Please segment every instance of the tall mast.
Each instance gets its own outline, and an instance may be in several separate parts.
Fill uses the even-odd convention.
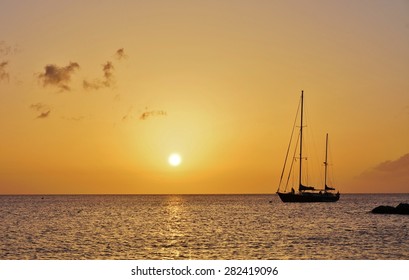
[[[324,164],[325,168],[324,183],[324,188],[326,191],[327,181],[327,169],[328,163],[327,159],[328,151],[328,132],[326,135],[326,144],[325,159]]]
[[[299,173],[299,188],[301,187],[302,183],[302,150],[303,128],[303,91],[302,89],[301,98],[301,117],[300,135],[300,148]]]

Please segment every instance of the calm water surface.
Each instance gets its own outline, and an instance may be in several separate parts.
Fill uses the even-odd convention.
[[[283,204],[276,195],[169,195],[149,196],[145,195],[127,196],[0,196],[0,259],[405,259],[409,259],[409,216],[391,215],[372,215],[370,209],[382,204],[395,206],[402,202],[409,203],[409,194],[399,195],[342,195],[338,203],[295,204]]]

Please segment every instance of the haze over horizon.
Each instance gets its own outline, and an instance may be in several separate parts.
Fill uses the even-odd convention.
[[[404,0],[382,1],[231,1],[227,0],[191,1],[184,0],[54,1],[49,0],[27,1],[0,0],[0,127],[3,135],[0,150],[0,194],[149,194],[276,193],[301,90],[305,93],[308,127],[318,155],[307,160],[323,164],[326,132],[330,135],[330,159],[336,188],[342,193],[409,193],[409,2]],[[171,155],[180,157],[175,165],[168,159]],[[310,184],[321,184],[311,179]]]

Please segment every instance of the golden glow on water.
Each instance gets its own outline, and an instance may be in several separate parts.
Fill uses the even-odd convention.
[[[183,255],[187,248],[187,246],[184,246],[185,234],[183,230],[184,217],[184,213],[183,209],[184,205],[184,198],[181,196],[169,196],[164,202],[164,210],[165,224],[163,228],[163,233],[165,245],[160,249],[163,256],[168,256],[164,258],[174,259],[185,258],[188,257]],[[184,247],[184,250],[180,249]]]
[[[179,196],[171,195],[149,196],[0,196],[0,231],[2,235],[0,242],[0,259],[324,259],[409,259],[409,241],[406,216],[374,215],[368,212],[378,204],[396,205],[403,201],[409,201],[409,195],[344,195],[338,203],[292,204],[282,203],[277,196],[265,195],[191,195]]]

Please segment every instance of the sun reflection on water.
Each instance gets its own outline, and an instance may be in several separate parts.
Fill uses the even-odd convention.
[[[269,204],[270,195],[218,195],[212,196],[192,195],[146,196],[47,196],[43,199],[33,196],[0,196],[0,232],[4,234],[0,240],[0,259],[7,259],[274,259],[409,259],[409,241],[406,216],[374,216],[368,212],[380,201],[386,204],[396,205],[400,200],[409,201],[409,195],[386,196],[373,196],[345,195],[340,203],[330,204],[286,205],[275,199]]]

